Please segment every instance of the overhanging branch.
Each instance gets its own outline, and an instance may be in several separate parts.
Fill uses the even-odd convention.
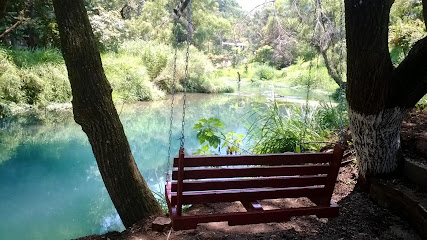
[[[180,18],[182,14],[183,10],[184,11],[188,4],[190,0],[180,0],[179,3],[179,4],[174,10],[174,11],[178,18]]]
[[[4,31],[4,32],[0,34],[0,39],[4,38],[5,36],[14,30],[25,21],[25,14],[27,10],[28,4],[28,2],[24,9],[20,11],[19,16],[15,18],[17,21],[16,23],[9,28]]]
[[[395,70],[393,76],[393,92],[391,97],[391,101],[399,106],[409,107],[413,107],[427,92],[427,36],[417,42],[412,48],[409,52],[408,55],[402,62]],[[404,99],[400,102],[399,99]],[[400,97],[398,96],[404,96],[404,98]]]

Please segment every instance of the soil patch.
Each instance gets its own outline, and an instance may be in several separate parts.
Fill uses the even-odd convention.
[[[405,157],[424,165],[427,167],[427,111],[421,112],[414,110],[409,113],[407,118],[403,121],[401,133],[401,137],[403,152]]]

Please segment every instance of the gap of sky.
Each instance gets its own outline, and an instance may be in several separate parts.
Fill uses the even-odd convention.
[[[236,0],[245,12],[246,11],[250,11],[255,7],[265,2],[267,0]]]

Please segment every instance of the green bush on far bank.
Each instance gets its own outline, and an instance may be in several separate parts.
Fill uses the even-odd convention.
[[[53,103],[66,103],[71,101],[71,91],[66,69],[61,53],[56,49],[43,48],[34,50],[18,49],[0,49],[0,101],[39,106],[43,106]],[[172,82],[173,62],[173,50],[170,46],[153,42],[139,41],[129,41],[120,46],[117,52],[107,52],[102,55],[103,64],[106,75],[113,89],[113,99],[125,102],[132,102],[146,100],[155,100],[163,98],[165,94],[170,92]],[[187,82],[187,89],[191,92],[216,93],[234,91],[226,82],[215,78],[213,72],[213,66],[207,56],[192,47],[190,58],[189,78]],[[177,89],[182,90],[182,84],[184,80],[185,58],[184,50],[179,50],[177,69]]]

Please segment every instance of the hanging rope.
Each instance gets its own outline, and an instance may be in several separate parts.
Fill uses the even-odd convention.
[[[168,152],[167,163],[167,181],[171,181],[170,169],[171,171],[171,154],[172,138],[173,118],[174,110],[174,106],[176,87],[176,67],[177,61],[178,39],[178,28],[177,30],[179,17],[180,16],[176,15],[174,21],[175,40],[174,49],[174,56],[173,73],[172,77],[171,98],[170,117],[169,138]]]
[[[185,144],[185,122],[186,106],[187,88],[187,84],[189,76],[188,65],[189,67],[189,53],[190,49],[191,31],[192,11],[192,0],[188,0],[187,23],[187,40],[186,61],[185,72],[185,76],[183,84],[184,91],[183,100],[183,105],[182,122],[181,139],[180,148],[183,149]]]
[[[340,39],[340,47],[339,68],[339,76],[340,74],[342,84],[341,85],[338,92],[339,96],[338,101],[339,99],[339,129],[340,127],[339,136],[339,142],[344,145],[344,135],[345,131],[343,129],[343,107],[344,101],[343,92],[345,95],[344,88],[344,84],[343,80],[344,68],[344,45],[343,38],[344,40],[344,8],[343,1],[341,1],[340,6],[340,29],[339,27],[340,35],[339,33]]]
[[[313,60],[310,60],[309,69],[309,76],[307,82],[306,100],[305,104],[304,115],[304,128],[300,141],[300,148],[301,152],[303,151],[305,144],[305,140],[307,132],[307,128],[308,122],[307,123],[309,112],[309,101],[311,86],[312,76]],[[314,23],[312,38],[311,38],[313,42],[315,39],[317,26],[317,22],[316,20],[318,17],[318,4],[317,0],[314,0],[314,6],[315,4],[314,12],[314,16],[316,16]],[[319,56],[317,56],[316,75],[318,70],[318,66]]]

